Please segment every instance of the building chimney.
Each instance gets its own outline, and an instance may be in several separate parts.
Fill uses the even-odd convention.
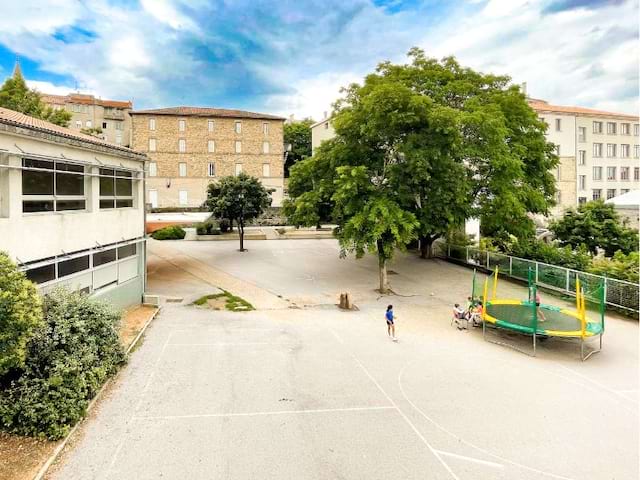
[[[323,119],[327,119],[328,112],[326,111],[324,111],[323,114]]]
[[[522,82],[521,85],[521,89],[523,94],[528,98],[527,91],[527,82]]]

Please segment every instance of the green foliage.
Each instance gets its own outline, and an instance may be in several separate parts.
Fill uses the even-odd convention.
[[[588,251],[583,247],[573,250],[570,246],[561,247],[538,240],[534,239],[522,242],[518,241],[513,243],[508,251],[509,254],[518,257],[523,258],[582,271],[586,271],[591,262],[591,257]]]
[[[592,253],[596,253],[598,247],[603,248],[607,256],[612,256],[619,250],[626,254],[638,251],[638,231],[628,227],[622,222],[613,205],[604,203],[601,199],[580,205],[577,210],[573,209],[567,210],[562,218],[551,223],[549,228],[555,235],[557,240],[563,245],[567,245],[575,248],[584,244]]]
[[[639,270],[640,254],[637,252],[632,252],[626,255],[620,251],[617,251],[612,258],[594,258],[591,265],[587,270],[590,273],[609,277],[636,283],[640,283],[640,274]]]
[[[231,221],[225,218],[221,218],[219,222],[220,230],[223,233],[227,233],[231,228]]]
[[[240,297],[234,295],[227,291],[223,291],[223,293],[206,295],[200,298],[193,302],[193,304],[199,306],[203,306],[207,304],[207,300],[212,299],[216,299],[225,298],[225,307],[227,310],[236,312],[241,311],[251,311],[255,309],[250,303]]]
[[[184,239],[186,233],[184,229],[176,225],[168,226],[155,231],[150,235],[156,240],[179,240]]]
[[[92,128],[83,128],[79,131],[84,134],[93,136],[97,136],[102,135],[103,131],[101,127],[94,127]]]
[[[219,235],[220,233],[219,222],[210,219],[206,221],[196,224],[196,230],[198,235]]]
[[[310,126],[315,122],[312,119],[308,118],[301,121],[295,121],[284,124],[284,141],[285,145],[290,144],[291,148],[286,157],[285,170],[285,176],[288,177],[290,169],[297,162],[311,156],[312,149],[311,146],[311,130]]]
[[[5,374],[11,369],[24,367],[27,344],[36,331],[43,323],[41,301],[35,285],[25,277],[24,273],[19,271],[16,266],[10,259],[6,253],[0,251],[0,377]]]
[[[12,77],[7,78],[0,89],[0,107],[6,108],[23,113],[27,115],[42,119],[64,127],[68,126],[72,116],[70,112],[62,109],[55,109],[44,104],[41,99],[40,95],[37,91],[29,89],[22,75],[18,73]]]
[[[214,217],[221,219],[227,219],[237,222],[240,238],[240,251],[244,250],[243,242],[245,224],[259,217],[271,204],[270,193],[274,190],[267,190],[258,179],[241,172],[239,175],[223,177],[220,181],[210,184],[208,188],[206,204]]]
[[[86,295],[76,292],[72,293],[59,289],[46,296],[44,300],[44,323],[29,342],[25,366],[9,378],[0,378],[0,425],[9,432],[55,439],[63,437],[85,414],[89,402],[106,380],[116,372],[126,358],[118,336],[120,315],[106,304],[89,299]]]

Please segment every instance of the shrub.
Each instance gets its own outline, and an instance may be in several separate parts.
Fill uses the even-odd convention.
[[[172,226],[168,226],[155,231],[151,235],[153,239],[160,240],[172,240],[183,239],[186,234],[185,230],[179,226],[174,225]]]
[[[231,222],[227,219],[221,219],[219,223],[220,230],[223,234],[224,233],[228,232],[231,228]]]
[[[569,246],[561,247],[538,240],[532,240],[524,242],[515,242],[511,244],[508,253],[515,256],[550,264],[578,270],[585,271],[592,261],[588,251],[584,246],[573,250]]]
[[[210,219],[204,222],[196,224],[196,230],[198,235],[216,235],[220,234],[219,225],[217,221]]]
[[[84,415],[89,402],[109,376],[113,375],[125,360],[125,355],[118,336],[119,314],[106,304],[91,299],[83,294],[59,289],[44,297],[44,323],[29,342],[25,367],[10,379],[0,379],[0,426],[13,433],[57,439],[63,437]]]
[[[632,252],[626,255],[620,251],[617,251],[612,258],[595,258],[587,271],[591,273],[617,279],[624,280],[635,283],[639,283],[639,266],[640,254],[637,252]]]
[[[4,252],[0,252],[0,377],[13,368],[19,368],[24,366],[27,343],[36,331],[43,323],[40,297],[34,284],[26,278],[24,273],[19,271],[16,266]]]

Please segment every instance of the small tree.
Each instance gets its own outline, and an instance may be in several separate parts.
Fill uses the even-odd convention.
[[[29,89],[19,69],[16,69],[12,77],[8,77],[0,89],[0,106],[9,109],[20,112],[33,117],[39,118],[64,127],[68,126],[72,116],[70,112],[60,109],[55,109],[43,103],[39,93],[35,90]]]
[[[221,219],[229,219],[237,223],[240,240],[240,251],[244,253],[244,231],[245,223],[258,217],[272,204],[270,194],[273,190],[266,189],[259,180],[241,172],[238,176],[229,176],[222,178],[219,182],[210,184],[208,188],[206,205],[215,217]]]
[[[604,203],[601,199],[580,205],[577,210],[573,209],[567,210],[562,218],[551,223],[549,227],[561,245],[568,245],[575,248],[584,244],[592,253],[596,253],[598,247],[604,249],[607,256],[612,256],[619,250],[626,254],[631,252],[638,251],[638,231],[628,227],[620,218],[613,205]]]
[[[24,273],[19,271],[16,266],[4,252],[0,252],[0,377],[11,369],[23,367],[27,350],[27,344],[36,331],[43,323],[43,317],[40,298],[34,284],[25,277]]]
[[[297,162],[311,156],[312,151],[311,144],[311,130],[310,126],[315,122],[312,119],[308,118],[301,121],[294,121],[289,123],[285,123],[284,128],[284,141],[285,145],[291,145],[291,150],[288,152],[285,165],[285,176],[289,177],[289,169]]]

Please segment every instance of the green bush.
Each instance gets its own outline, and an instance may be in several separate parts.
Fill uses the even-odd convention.
[[[184,229],[176,225],[168,226],[155,231],[151,235],[153,239],[160,240],[173,240],[184,239],[186,233]]]
[[[120,315],[106,304],[91,299],[83,294],[59,289],[44,297],[44,322],[27,345],[27,354],[24,368],[8,377],[0,378],[0,426],[9,432],[55,439],[63,437],[85,414],[90,400],[109,377],[114,374],[125,360],[125,355],[118,336]]]
[[[507,253],[514,256],[538,261],[544,263],[578,270],[585,271],[591,263],[591,257],[587,249],[583,247],[572,250],[570,246],[560,247],[554,244],[549,244],[539,240],[532,240],[524,242],[515,242],[510,245]]]
[[[220,235],[219,225],[217,221],[210,219],[204,222],[196,224],[196,230],[198,235]]]
[[[24,273],[19,271],[16,266],[4,252],[0,252],[0,377],[5,374],[11,369],[23,367],[26,354],[26,344],[43,322],[40,297],[34,284],[26,278]]]
[[[632,252],[626,255],[620,251],[617,251],[612,258],[595,258],[587,271],[591,273],[617,279],[624,280],[635,283],[639,283],[640,277],[639,267],[640,255],[638,252]]]
[[[228,232],[231,228],[231,222],[227,219],[221,219],[219,223],[220,230],[223,234],[224,233]]]

